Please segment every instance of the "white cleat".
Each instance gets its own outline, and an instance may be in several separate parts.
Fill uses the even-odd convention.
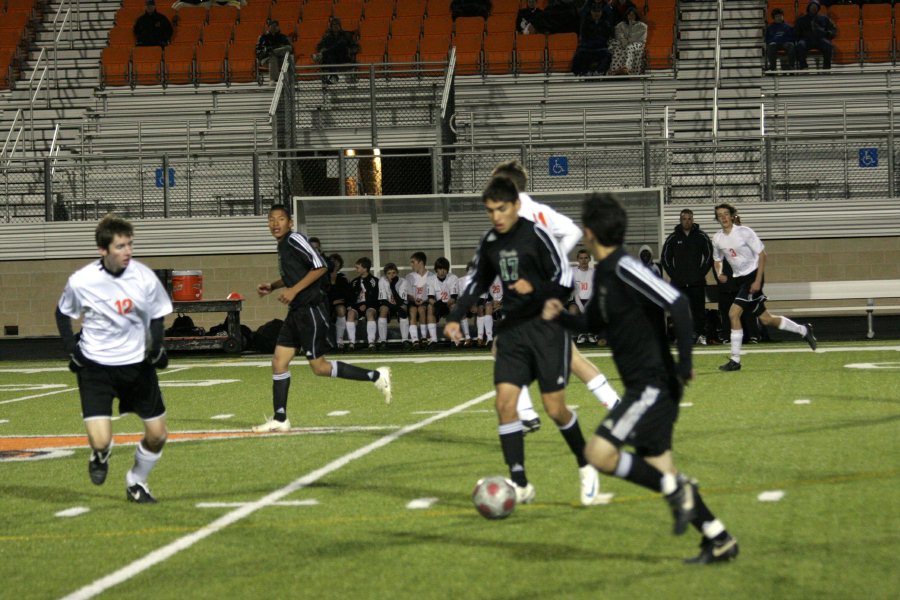
[[[390,404],[392,401],[392,392],[391,369],[388,367],[380,367],[375,370],[379,373],[379,378],[374,383],[375,387],[382,393],[386,404]]]
[[[282,422],[271,418],[266,420],[266,422],[261,425],[253,427],[251,431],[260,433],[273,432],[289,432],[291,428],[290,420],[286,420]]]
[[[516,493],[516,504],[528,504],[534,501],[536,493],[535,487],[529,482],[524,488],[514,484]]]
[[[580,500],[582,505],[586,506],[601,505],[605,505],[610,503],[614,497],[614,493],[604,493],[600,492],[600,484],[599,475],[595,468],[591,465],[587,465],[579,469],[580,481],[581,487]]]

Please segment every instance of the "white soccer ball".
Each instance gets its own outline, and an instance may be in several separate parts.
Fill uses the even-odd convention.
[[[491,476],[479,480],[476,484],[472,494],[473,503],[480,514],[489,519],[503,519],[512,514],[516,504],[516,492],[514,484],[509,480],[501,476]]]

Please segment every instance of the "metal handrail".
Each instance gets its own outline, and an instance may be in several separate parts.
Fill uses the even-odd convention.
[[[456,64],[456,47],[452,46],[450,53],[449,60],[443,93],[441,101],[441,119],[446,118],[446,112],[449,102],[452,82]]]
[[[0,158],[6,155],[10,139],[11,139],[17,123],[23,112],[21,108],[18,108],[15,116],[8,132],[4,143],[2,149],[0,149]],[[13,146],[13,150],[10,150],[10,156],[15,151]],[[24,125],[20,125],[20,131],[23,126]]]
[[[57,138],[59,133],[60,127],[58,123],[55,126],[48,155],[51,160],[51,175],[55,174],[55,167],[61,145],[57,145]]]

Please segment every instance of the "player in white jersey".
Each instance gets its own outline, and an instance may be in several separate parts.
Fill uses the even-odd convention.
[[[528,175],[525,168],[516,160],[501,162],[492,172],[492,176],[502,175],[511,179],[519,190],[520,216],[534,222],[539,223],[549,230],[557,242],[564,255],[568,255],[581,239],[582,235],[581,229],[568,217],[558,212],[549,206],[535,201],[523,191],[527,188]],[[602,373],[578,351],[573,341],[571,348],[571,371],[586,384],[589,390],[607,409],[612,409],[619,401],[619,396]],[[534,412],[527,388],[523,387],[519,403],[520,418]],[[540,420],[522,418],[526,431],[533,431],[540,427]]]
[[[428,315],[429,319],[428,326],[428,332],[431,343],[437,343],[437,322],[447,316],[460,293],[459,278],[449,271],[450,266],[448,258],[440,257],[435,261],[434,270],[435,276],[431,281],[431,286],[428,292]]]
[[[586,305],[590,298],[592,290],[592,281],[594,273],[594,269],[590,264],[590,255],[586,249],[580,249],[576,255],[576,259],[578,264],[577,268],[573,270],[574,287],[571,298],[567,307],[569,312],[575,315],[584,314]],[[577,343],[583,343],[587,341],[596,342],[597,338],[592,334],[578,334]]]
[[[429,321],[428,300],[428,291],[433,285],[434,273],[426,269],[426,256],[424,252],[415,252],[410,257],[410,264],[412,271],[406,276],[409,292],[410,339],[414,348],[418,348],[420,337],[426,346],[430,344],[427,327],[429,323],[434,324],[433,314]]]
[[[391,262],[386,264],[383,269],[384,274],[379,280],[379,316],[377,324],[379,339],[379,349],[383,350],[387,349],[388,331],[388,322],[390,318],[397,318],[399,325],[402,343],[405,348],[409,343],[409,334],[408,301],[409,291],[406,279],[400,277],[397,265]]]
[[[762,291],[766,258],[765,246],[751,228],[734,224],[737,209],[728,203],[721,203],[715,207],[716,218],[722,228],[712,238],[714,267],[718,279],[723,283],[728,279],[723,273],[723,260],[727,260],[733,271],[734,282],[738,289],[737,295],[729,310],[729,318],[731,325],[731,356],[727,363],[719,367],[721,371],[737,371],[741,369],[741,349],[743,334],[741,319],[744,310],[749,310],[765,325],[773,326],[800,335],[814,351],[817,345],[811,324],[800,325],[787,318],[770,314],[765,306],[766,297]]]
[[[95,238],[101,258],[76,271],[68,280],[56,310],[56,322],[66,350],[70,357],[69,367],[77,376],[83,418],[92,451],[88,469],[91,481],[100,486],[106,479],[112,444],[111,422],[113,399],[119,397],[119,414],[134,412],[144,421],[144,437],[136,447],[133,467],[126,473],[126,496],[129,501],[140,503],[156,503],[147,484],[148,475],[158,461],[167,437],[165,408],[155,369],[167,367],[168,360],[163,344],[164,331],[163,320],[174,309],[167,293],[152,270],[132,258],[133,227],[129,222],[111,215],[104,218],[96,227]],[[81,319],[81,331],[77,337],[73,331],[71,319]]]

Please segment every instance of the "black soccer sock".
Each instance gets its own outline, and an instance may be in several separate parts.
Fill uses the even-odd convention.
[[[375,370],[367,370],[339,361],[332,361],[332,377],[347,379],[352,380],[375,382],[381,375]]]
[[[620,450],[620,457],[615,472],[616,476],[636,484],[658,492],[662,492],[662,480],[663,474],[640,456],[636,456],[628,452]]]
[[[575,457],[579,468],[586,466],[588,464],[584,454],[586,443],[579,425],[576,412],[572,411],[572,417],[569,423],[564,426],[559,427],[560,432],[564,438]]]
[[[703,500],[698,489],[695,494],[694,502],[695,506],[696,516],[691,522],[694,527],[701,533],[704,533],[704,524],[714,521],[716,518],[708,508]]]
[[[278,374],[273,375],[273,402],[274,420],[281,422],[286,421],[287,417],[286,412],[286,408],[291,379],[290,378],[290,372]]]
[[[515,484],[521,487],[525,487],[528,483],[524,466],[524,436],[521,422],[517,420],[513,423],[499,425],[498,430],[504,459],[509,468],[511,478]]]

